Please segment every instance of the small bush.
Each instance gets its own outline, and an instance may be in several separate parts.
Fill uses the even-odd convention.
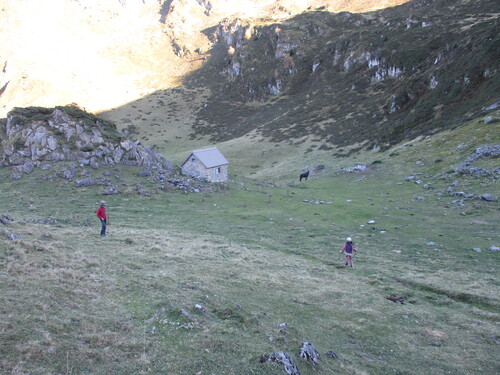
[[[79,149],[83,152],[90,152],[94,151],[94,148],[91,146],[87,145],[82,147]]]

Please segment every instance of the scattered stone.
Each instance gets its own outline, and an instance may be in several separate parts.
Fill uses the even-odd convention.
[[[363,181],[367,178],[365,176],[361,177],[361,178],[354,181],[352,182],[354,183],[358,183]]]
[[[304,203],[320,205],[326,204],[329,205],[334,203],[330,201],[326,202],[324,201],[310,200],[303,200]]]
[[[112,195],[119,194],[119,193],[118,189],[115,186],[111,186],[107,188],[102,192],[102,195]]]
[[[368,220],[368,224],[375,224],[375,221],[374,220],[370,220],[369,222]]]
[[[1,215],[0,216],[0,224],[7,225],[11,222],[15,220],[14,219],[8,215],[4,214],[3,214]]]
[[[327,356],[336,360],[342,360],[345,358],[342,355],[334,353],[333,351],[328,351],[326,354]]]
[[[181,309],[180,311],[182,315],[189,319],[189,320],[194,321],[195,321],[194,317],[188,312],[184,309]]]
[[[207,312],[204,306],[200,304],[195,304],[195,309],[204,314],[208,313]]]
[[[500,251],[500,248],[496,246],[492,246],[488,249],[491,251],[497,252],[495,251]]]
[[[484,119],[484,124],[492,124],[498,122],[499,120],[498,118],[491,116],[486,116]]]
[[[60,225],[60,224],[57,220],[53,219],[44,219],[46,220],[40,219],[25,219],[24,222],[29,223],[41,224],[46,225]]]
[[[296,365],[293,360],[290,356],[289,354],[281,352],[275,352],[277,353],[272,353],[268,358],[269,361],[278,363],[283,365],[285,371],[287,375],[300,375],[300,373]]]
[[[149,191],[146,189],[140,184],[136,184],[136,190],[139,195],[142,195],[149,196]]]
[[[366,165],[362,164],[357,164],[356,166],[349,168],[342,168],[342,171],[349,173],[353,173],[362,172],[366,171],[368,168]]]
[[[22,178],[22,175],[19,173],[13,172],[12,174],[11,172],[10,178],[14,180],[18,180]]]
[[[4,230],[4,233],[6,237],[10,240],[12,240],[12,241],[21,239],[20,236],[17,235],[13,233],[8,231],[9,230]]]
[[[317,165],[316,164],[313,168],[314,172],[317,173],[325,169],[325,166],[321,164]]]
[[[421,196],[416,196],[415,199],[418,200],[424,200],[425,198]]]
[[[403,296],[401,297],[389,296],[385,298],[395,303],[397,303],[404,304],[407,298],[408,297]]]
[[[479,248],[473,248],[473,251],[480,253],[481,253],[481,249]]]
[[[63,171],[63,176],[64,178],[69,180],[73,179],[76,175],[75,171],[73,170],[67,170],[67,169]]]
[[[425,164],[423,162],[419,160],[420,161],[415,162],[415,164],[419,166],[423,166]]]
[[[300,348],[299,354],[300,358],[304,359],[308,361],[312,361],[314,363],[318,363],[318,362],[321,358],[315,347],[311,344],[307,342],[303,342]]]
[[[409,181],[410,182],[415,180],[416,178],[415,176],[411,175],[412,176],[407,176],[405,179],[405,181]]]
[[[427,242],[426,245],[429,246],[437,246],[437,244],[436,243],[431,241],[432,242]]]
[[[96,182],[93,177],[89,177],[79,180],[78,181],[77,179],[75,183],[77,187],[87,187],[92,186],[96,184]]]
[[[483,194],[479,197],[483,200],[491,202],[492,201],[496,201],[497,199],[497,197],[487,193],[485,194]]]
[[[152,173],[150,169],[144,169],[140,171],[139,174],[140,177],[151,177],[152,175]]]
[[[35,166],[33,163],[28,161],[24,165],[23,164],[21,168],[24,173],[29,174],[34,170]]]

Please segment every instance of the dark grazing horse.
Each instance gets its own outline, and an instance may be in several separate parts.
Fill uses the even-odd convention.
[[[303,177],[306,181],[308,178],[309,174],[309,170],[308,170],[305,172],[300,174],[299,179],[299,181],[301,181]]]

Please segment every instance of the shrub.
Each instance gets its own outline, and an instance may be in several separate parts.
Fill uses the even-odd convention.
[[[90,152],[94,151],[94,150],[93,146],[87,145],[84,146],[79,149],[84,152]]]

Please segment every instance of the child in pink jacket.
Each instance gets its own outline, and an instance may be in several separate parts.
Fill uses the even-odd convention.
[[[348,265],[353,268],[353,252],[358,250],[354,247],[354,245],[351,238],[349,237],[348,237],[342,251],[345,255],[346,266]]]

